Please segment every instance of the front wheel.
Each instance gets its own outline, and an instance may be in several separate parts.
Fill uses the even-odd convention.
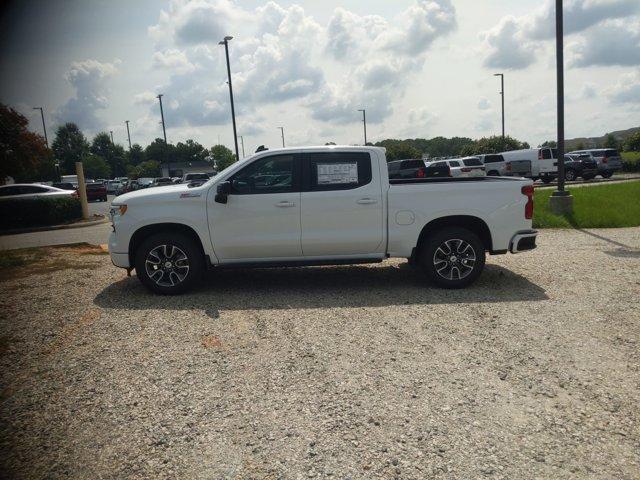
[[[449,227],[432,234],[424,244],[421,250],[420,261],[429,278],[438,286],[451,289],[463,288],[474,282],[482,272],[485,262],[485,249],[483,243],[475,233],[463,228]]]
[[[143,242],[137,250],[135,257],[135,267],[137,276],[144,286],[156,293],[168,295],[183,293],[193,287],[200,279],[204,271],[204,258],[200,248],[193,240],[184,234],[168,232],[152,235]]]
[[[567,169],[565,172],[565,180],[569,181],[573,181],[575,180],[577,176],[575,171],[571,169]]]

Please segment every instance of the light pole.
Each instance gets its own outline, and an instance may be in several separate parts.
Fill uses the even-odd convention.
[[[241,144],[243,157],[244,159],[245,155],[244,145],[243,136],[241,135],[239,135],[240,141],[241,139]]]
[[[157,97],[159,101],[160,110],[161,116],[161,122],[163,130],[164,145],[163,152],[163,160],[167,160],[166,158],[167,142],[165,122],[164,118],[163,109],[162,98],[165,94],[158,94]],[[167,162],[168,174],[169,178],[171,176],[170,167],[170,162]]]
[[[499,76],[501,80],[501,89],[500,93],[501,97],[501,102],[502,110],[501,108],[502,124],[502,137],[504,141],[505,135],[505,121],[504,100],[504,74],[502,73],[496,73],[498,74],[494,74],[494,76]]]
[[[129,125],[129,120],[126,120],[125,122],[127,131],[128,141],[129,146],[129,150],[131,150],[131,141]]]
[[[282,147],[285,148],[284,128],[285,127],[280,126],[281,127],[276,127],[281,130],[282,143]]]
[[[550,196],[550,207],[553,213],[558,215],[571,214],[573,209],[572,204],[573,198],[565,188],[564,147],[564,71],[563,46],[563,9],[562,0],[556,0],[555,4],[556,12],[556,58],[557,80],[557,147],[558,185],[557,190]]]
[[[46,129],[44,116],[42,107],[35,107],[32,109],[36,110],[40,110],[43,128],[45,140],[47,148],[49,148],[48,139]]]
[[[114,144],[113,135],[113,131],[110,131],[110,136],[112,144],[113,146]]]
[[[229,56],[228,42],[234,37],[230,36],[225,36],[223,40],[219,42],[219,45],[224,45],[226,57],[228,77],[228,81],[230,97],[231,110],[232,116],[233,132],[235,148],[236,157],[236,161],[239,161],[239,156],[237,136],[234,103],[232,85]]]
[[[360,109],[357,111],[362,112],[363,116],[364,134],[364,144],[366,147],[367,143],[367,139],[366,120],[366,110],[364,109]]]

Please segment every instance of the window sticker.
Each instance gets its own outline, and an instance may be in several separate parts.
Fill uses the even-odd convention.
[[[353,163],[317,163],[317,184],[320,185],[347,184],[358,184],[358,166],[357,161]]]

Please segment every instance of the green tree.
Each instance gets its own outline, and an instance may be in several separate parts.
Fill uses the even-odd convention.
[[[109,164],[101,157],[92,153],[87,153],[82,160],[84,173],[87,178],[110,178],[111,174],[111,168]]]
[[[178,142],[175,147],[174,154],[174,162],[181,162],[205,161],[209,153],[202,145],[189,138],[186,142]]]
[[[625,143],[625,150],[628,151],[640,152],[640,130],[628,137]]]
[[[143,162],[137,167],[139,170],[139,177],[157,177],[161,175],[161,163],[154,160],[149,160],[144,162]]]
[[[604,148],[612,148],[616,149],[620,147],[619,146],[618,142],[615,137],[612,133],[608,133],[605,137],[604,145],[603,143]]]
[[[472,144],[462,148],[460,154],[464,156],[492,153],[497,153],[507,151],[523,149],[527,149],[531,146],[526,142],[522,142],[507,135],[504,139],[500,136],[493,136],[491,137],[484,137],[476,141]]]
[[[54,157],[60,164],[61,172],[67,174],[75,174],[75,163],[81,161],[88,151],[89,147],[87,140],[76,124],[72,123],[67,123],[57,128],[52,146]]]
[[[146,161],[153,160],[162,164],[170,162],[175,163],[176,162],[175,153],[175,147],[171,144],[165,144],[163,139],[157,138],[145,148],[144,154],[144,158]]]
[[[127,154],[127,163],[132,166],[136,166],[144,161],[144,151],[142,147],[138,144],[133,144],[131,148]]]
[[[581,142],[578,142],[577,146],[576,144],[575,150],[584,150],[585,148],[584,144],[581,140]]]
[[[55,180],[55,169],[52,153],[46,146],[44,138],[28,130],[28,120],[18,112],[0,103],[0,184],[4,183],[6,177],[9,176],[18,182],[41,180]]]
[[[109,134],[105,132],[99,132],[94,138],[91,144],[90,152],[104,159],[109,165],[114,176],[123,176],[126,172],[126,155],[124,149],[121,145],[114,145]]]
[[[387,148],[386,149],[386,155],[387,161],[391,161],[401,159],[410,159],[421,158],[422,152],[405,140],[388,139],[376,143],[375,145]]]
[[[211,155],[213,157],[216,167],[218,171],[222,171],[233,163],[234,163],[236,159],[234,153],[230,149],[223,145],[216,145],[210,149]]]
[[[557,148],[557,141],[553,140],[548,140],[538,146],[541,147],[546,147],[553,148]]]

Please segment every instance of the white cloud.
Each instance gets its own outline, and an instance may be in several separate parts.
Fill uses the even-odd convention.
[[[175,49],[166,49],[168,50],[155,52],[152,58],[152,64],[154,68],[166,69],[174,73],[179,74],[192,73],[196,68],[196,66],[190,62],[185,52]]]
[[[65,78],[75,91],[75,95],[57,110],[54,114],[54,118],[60,123],[71,122],[78,124],[81,129],[87,129],[91,131],[96,131],[103,127],[105,123],[96,115],[98,111],[107,108],[106,87],[104,80],[116,74],[118,70],[117,66],[121,61],[117,59],[111,63],[102,63],[93,59],[73,63]]]
[[[565,37],[585,31],[584,38],[567,42],[571,66],[604,65],[638,65],[637,30],[631,26],[640,24],[640,19],[632,16],[640,13],[640,0],[571,0],[565,2],[563,11]],[[488,68],[524,69],[536,61],[535,54],[547,41],[555,38],[555,2],[547,0],[537,11],[520,17],[506,16],[493,28],[480,34],[484,41],[482,49],[484,56],[483,65]],[[627,32],[618,31],[614,26],[620,24],[612,21],[616,19],[627,19]],[[630,40],[625,33],[633,35]]]
[[[485,97],[481,97],[477,105],[479,110],[487,110],[491,108],[491,104],[489,100]]]
[[[134,104],[148,105],[156,102],[156,96],[158,96],[154,93],[149,91],[147,91],[134,95]]]
[[[640,21],[627,22],[618,20],[604,23],[587,31],[582,39],[567,45],[569,66],[576,67],[603,66],[611,66],[615,65],[628,66],[640,65]]]
[[[630,73],[626,74],[621,77],[619,82],[605,91],[606,95],[613,104],[635,104],[640,105],[640,68]]]

